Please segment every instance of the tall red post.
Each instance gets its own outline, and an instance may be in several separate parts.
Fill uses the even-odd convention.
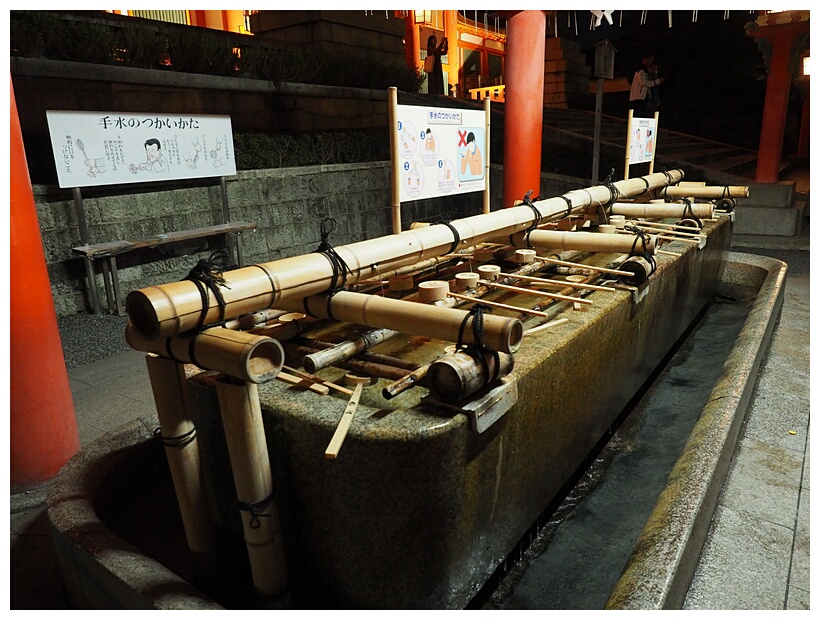
[[[789,65],[793,36],[791,32],[773,28],[773,36],[769,37],[772,48],[771,62],[769,66],[757,166],[755,180],[759,183],[776,183],[779,179],[779,171],[782,155],[791,81]]]
[[[533,197],[540,194],[541,159],[543,112],[544,68],[546,13],[541,10],[523,10],[507,16],[507,47],[505,81],[504,166],[503,207],[510,207],[523,198],[529,190],[533,190]]]
[[[11,493],[15,494],[42,486],[54,477],[80,447],[77,424],[46,265],[45,257],[12,84],[11,83],[10,120],[10,223],[9,234],[10,256],[10,289],[7,297],[10,307],[10,441]]]
[[[755,181],[761,183],[774,183],[778,181],[783,153],[784,138],[792,80],[793,63],[808,49],[809,11],[781,11],[777,12],[761,11],[761,16],[755,21],[759,27],[750,30],[750,34],[765,43],[762,47],[769,49],[771,53],[768,63],[768,73]]]
[[[408,11],[405,17],[405,54],[408,68],[413,69],[421,68],[422,64],[420,57],[420,50],[419,29],[415,22],[414,11]]]

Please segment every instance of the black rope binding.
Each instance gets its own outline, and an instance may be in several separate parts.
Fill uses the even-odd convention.
[[[337,224],[335,218],[325,217],[320,224],[321,241],[315,252],[323,254],[328,260],[332,269],[332,273],[331,282],[326,292],[328,293],[327,308],[327,314],[329,318],[333,319],[331,308],[331,302],[334,295],[345,288],[348,275],[352,273],[350,269],[346,263],[336,251],[329,241],[329,237],[335,230]],[[312,316],[307,307],[307,297],[304,297],[304,303],[305,313]]]
[[[562,199],[566,202],[567,206],[567,210],[563,217],[564,218],[566,218],[570,216],[572,212],[573,206],[572,208],[572,203],[570,198],[564,195],[557,196]]]
[[[275,498],[275,489],[269,496],[255,503],[237,502],[236,506],[240,511],[249,512],[251,516],[249,523],[250,529],[258,529],[261,525],[260,517],[271,518],[272,514],[262,514],[262,512]]]
[[[621,197],[621,193],[614,184],[613,179],[615,173],[615,169],[611,168],[610,172],[601,184],[608,189],[610,193],[610,199],[607,204],[611,205],[618,200],[617,199]],[[604,211],[605,215],[606,217],[606,211]]]
[[[525,231],[525,240],[528,248],[532,247],[529,241],[530,235],[531,232],[536,229],[542,217],[540,210],[535,205],[530,197],[532,196],[533,190],[528,190],[523,199],[522,203],[532,209],[534,216],[533,222],[531,224]],[[536,201],[540,200],[540,195],[534,199]],[[512,246],[512,236],[510,234],[510,241]]]
[[[634,233],[636,235],[630,252],[630,256],[639,256],[645,259],[650,265],[650,274],[655,272],[656,267],[656,263],[652,253],[648,250],[647,245],[650,240],[650,235],[646,232],[634,226],[625,226],[624,230]],[[640,252],[636,252],[636,247],[640,239],[642,248]]]
[[[154,437],[161,441],[165,447],[178,448],[180,449],[188,445],[194,441],[196,437],[196,427],[194,426],[191,430],[181,435],[170,437],[164,437],[161,432],[161,428],[157,427],[154,432]]]
[[[498,378],[500,370],[500,359],[498,351],[492,349],[486,346],[485,340],[484,321],[484,312],[492,312],[491,308],[483,304],[477,303],[471,309],[464,318],[460,326],[456,346],[456,350],[463,350],[474,358],[478,357],[481,362],[486,377],[485,386],[493,382]],[[468,345],[464,344],[463,339],[465,329],[468,322],[471,317],[473,318],[472,327],[474,343]],[[495,369],[494,376],[490,378],[490,371],[485,356],[488,352],[493,355],[495,363]]]
[[[692,202],[687,198],[683,199],[684,204],[684,208],[683,215],[682,219],[691,219],[695,221],[699,230],[703,229],[703,224],[701,220],[695,216],[693,209]]]
[[[191,281],[196,285],[201,297],[202,307],[197,326],[198,332],[203,329],[209,308],[208,290],[212,291],[219,307],[219,318],[215,325],[224,324],[226,304],[219,287],[230,289],[225,282],[222,273],[230,267],[228,257],[225,251],[220,250],[211,254],[208,259],[202,259],[192,268],[184,279]]]
[[[447,253],[448,254],[452,254],[456,252],[461,241],[460,235],[458,231],[451,223],[452,216],[451,212],[443,215],[431,222],[432,225],[436,225],[440,224],[448,227],[453,235],[453,241]]]

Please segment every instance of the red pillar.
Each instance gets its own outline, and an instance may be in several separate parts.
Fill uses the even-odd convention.
[[[789,67],[792,43],[794,39],[794,29],[774,26],[761,29],[767,31],[766,36],[772,48],[771,60],[768,73],[767,83],[755,181],[759,183],[776,183],[779,179],[779,172],[782,154],[792,75]]]
[[[448,63],[447,67],[448,75],[448,86],[446,90],[446,95],[451,92],[450,87],[455,91],[459,83],[459,75],[460,57],[459,42],[457,22],[457,10],[444,10],[445,31],[445,35],[448,39]]]
[[[408,68],[412,69],[421,68],[422,64],[420,57],[420,52],[419,29],[415,22],[414,11],[408,11],[405,21],[405,54]]]
[[[511,207],[516,200],[521,200],[529,190],[533,190],[533,197],[540,194],[544,77],[544,65],[546,14],[543,10],[524,10],[507,17],[507,44],[505,88],[504,161],[504,179],[502,207]]]
[[[47,269],[12,83],[10,107],[10,290],[7,298],[10,306],[10,453],[12,494],[39,487],[52,479],[80,447],[78,430]]]
[[[809,156],[810,132],[810,90],[808,81],[800,84],[800,90],[803,97],[803,103],[799,138],[796,155],[801,159],[807,159]]]

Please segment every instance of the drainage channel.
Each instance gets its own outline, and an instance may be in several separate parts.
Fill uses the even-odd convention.
[[[758,289],[723,284],[721,290],[620,416],[609,437],[604,438],[560,496],[561,500],[550,505],[471,603],[467,609],[603,609],[633,550],[636,542],[713,388],[723,373],[724,366],[756,298]]]

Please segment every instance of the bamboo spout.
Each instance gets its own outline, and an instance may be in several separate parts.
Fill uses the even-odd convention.
[[[220,289],[224,302],[221,311],[215,295],[208,291],[205,309],[197,283],[187,280],[132,291],[127,297],[126,308],[131,320],[144,338],[149,340],[166,337],[195,329],[199,323],[210,324],[223,318],[228,320],[269,307],[281,308],[289,302],[325,292],[337,286],[377,277],[383,272],[447,254],[492,239],[526,231],[532,224],[559,220],[570,214],[581,213],[593,204],[611,202],[616,195],[633,196],[680,181],[683,177],[683,171],[675,170],[617,182],[609,186],[597,186],[569,192],[562,196],[535,202],[533,207],[524,205],[455,220],[448,225],[439,224],[334,248],[351,270],[342,283],[325,255],[316,252],[243,268],[223,273],[224,284]]]
[[[629,218],[653,218],[657,219],[689,217],[693,216],[702,219],[710,219],[714,217],[715,206],[711,204],[698,203],[687,205],[680,203],[659,204],[647,203],[614,203],[611,207],[609,212],[613,215],[622,215]]]
[[[525,246],[530,245],[537,248],[554,248],[613,253],[628,253],[634,250],[645,250],[649,252],[655,252],[655,243],[651,236],[648,236],[645,249],[640,238],[635,235],[631,235],[615,233],[586,232],[574,231],[570,232],[550,230],[534,230],[529,233],[521,233],[511,236],[510,241],[517,246]]]
[[[457,343],[462,322],[469,313],[463,310],[386,298],[357,293],[341,291],[330,297],[326,295],[315,295],[290,304],[306,309],[314,316],[414,334]],[[512,354],[519,348],[523,334],[523,326],[520,319],[493,315],[484,315],[485,342],[489,348]],[[463,331],[465,343],[472,344],[472,317]]]
[[[261,383],[274,379],[284,365],[284,350],[278,341],[266,336],[231,330],[219,327],[211,328],[198,333],[189,333],[162,340],[145,340],[130,322],[126,327],[125,340],[134,349],[151,353],[186,363],[194,364],[206,370],[213,370],[254,383]]]
[[[726,198],[747,198],[749,195],[749,186],[689,186],[669,185],[660,191],[660,196],[666,198],[680,198],[689,197],[715,199]]]

